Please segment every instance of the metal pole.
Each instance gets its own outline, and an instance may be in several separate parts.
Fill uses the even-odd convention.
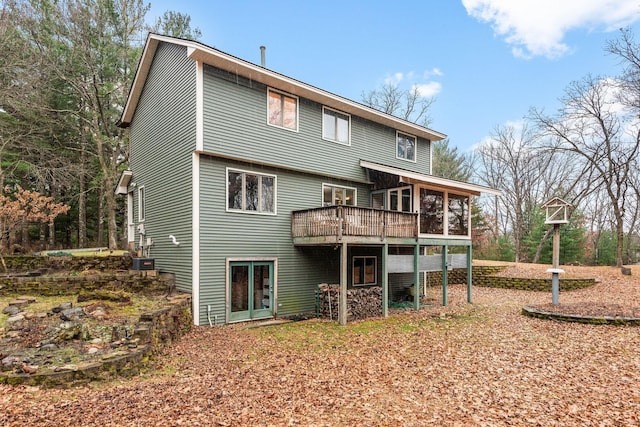
[[[553,239],[552,266],[552,305],[558,305],[559,301],[559,257],[560,235],[560,224],[554,224]]]

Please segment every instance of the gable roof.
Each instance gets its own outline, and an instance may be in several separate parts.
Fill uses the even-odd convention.
[[[433,141],[443,140],[447,135],[379,111],[360,103],[348,99],[236,57],[201,43],[189,40],[149,33],[130,92],[118,125],[122,127],[128,127],[132,120],[154,57],[159,44],[162,42],[185,46],[187,50],[187,56],[195,61],[200,61],[204,63],[290,93],[305,98],[315,101],[323,105],[388,126],[407,133]]]

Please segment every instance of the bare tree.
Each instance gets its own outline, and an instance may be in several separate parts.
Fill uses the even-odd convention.
[[[640,147],[640,127],[632,120],[625,120],[625,115],[620,113],[620,105],[616,97],[617,89],[607,80],[587,76],[583,80],[574,82],[568,88],[562,100],[563,105],[556,117],[551,117],[538,110],[532,109],[532,118],[539,127],[551,140],[554,150],[575,154],[587,165],[594,184],[600,186],[606,192],[614,217],[617,242],[616,253],[616,264],[620,267],[623,263],[623,250],[625,218],[631,173],[636,173],[632,169]]]
[[[417,86],[413,86],[410,90],[404,90],[392,83],[387,83],[377,89],[362,94],[362,101],[365,105],[386,113],[423,126],[428,127],[432,121],[429,112],[431,105],[435,102],[435,98],[422,96]]]

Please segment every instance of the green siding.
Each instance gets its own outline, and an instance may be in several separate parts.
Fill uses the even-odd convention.
[[[430,157],[430,142],[421,138],[418,143],[417,163],[396,159],[396,130],[355,116],[351,116],[351,145],[347,146],[322,139],[322,105],[303,98],[299,98],[299,131],[295,132],[267,125],[267,86],[206,66],[204,76],[204,149],[208,152],[305,171],[357,180],[366,180],[366,173],[360,165],[361,159],[422,173],[429,173]]]
[[[133,172],[133,180],[137,186],[134,190],[134,218],[138,226],[138,187],[145,186],[146,216],[144,223],[147,237],[154,239],[150,254],[155,260],[157,269],[170,271],[176,274],[177,287],[183,291],[191,292],[192,238],[192,154],[195,148],[196,122],[195,82],[196,70],[195,62],[186,57],[186,48],[170,44],[160,43],[130,128],[131,138],[130,167]],[[174,235],[180,243],[179,247],[172,245],[169,235]],[[139,240],[136,235],[136,245]]]
[[[278,315],[283,316],[315,310],[315,291],[317,284],[325,282],[337,282],[339,278],[339,251],[334,251],[332,247],[306,248],[293,247],[290,228],[292,211],[320,206],[322,184],[331,181],[322,177],[225,160],[202,155],[201,165],[201,188],[200,199],[202,220],[200,229],[201,249],[200,290],[200,324],[207,324],[206,311],[208,304],[211,309],[211,315],[216,316],[219,323],[226,317],[226,279],[225,275],[226,259],[232,257],[252,258],[265,257],[278,258],[278,281],[277,285]],[[273,216],[226,212],[225,208],[226,186],[226,167],[277,175],[277,215]],[[366,185],[334,181],[332,182],[356,187],[359,194],[368,194]]]

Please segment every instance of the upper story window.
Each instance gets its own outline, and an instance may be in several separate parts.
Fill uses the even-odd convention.
[[[334,206],[341,205],[352,206],[356,206],[356,188],[347,187],[333,186],[334,185],[323,184],[323,206]]]
[[[295,131],[298,131],[298,98],[294,96],[268,89],[268,124]]]
[[[146,213],[145,186],[143,186],[142,186],[138,188],[138,220],[140,221],[144,221],[145,219]]]
[[[402,159],[414,162],[416,161],[416,137],[399,132],[397,132],[396,145],[396,158]]]
[[[227,169],[227,210],[232,211],[240,211],[249,213],[272,214],[276,214],[276,177],[271,175],[261,174],[230,169]]]
[[[346,114],[324,107],[323,108],[323,139],[332,141],[348,145],[350,144],[350,116]]]

